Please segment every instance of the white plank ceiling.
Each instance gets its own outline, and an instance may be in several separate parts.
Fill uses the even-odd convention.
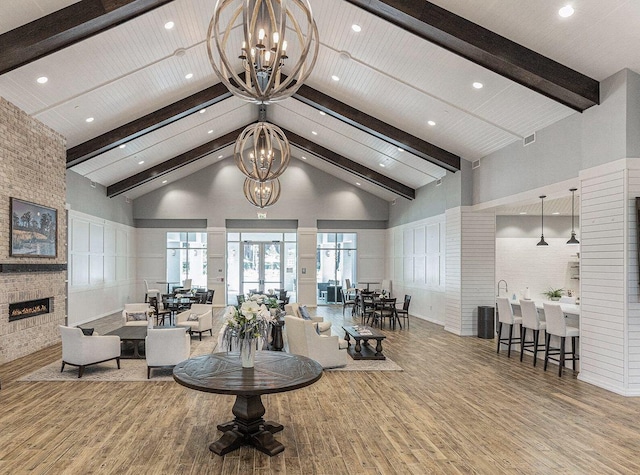
[[[576,112],[446,51],[341,0],[310,0],[320,32],[321,45],[317,65],[306,84],[374,117],[469,160],[476,160]],[[0,95],[65,136],[70,148],[219,82],[210,66],[206,51],[206,33],[215,0],[177,0],[167,5],[51,55],[0,76]],[[563,20],[556,12],[565,2],[528,2],[508,0],[488,0],[481,6],[464,0],[435,0],[438,5],[600,81],[626,66],[640,73],[640,58],[634,45],[640,44],[640,3],[636,0],[574,0],[575,16]],[[185,152],[257,119],[257,108],[233,98],[128,143],[125,148],[110,151],[72,168],[91,180],[107,186]],[[445,174],[443,169],[343,123],[291,98],[268,108],[269,120],[322,146],[411,187],[421,187]],[[0,34],[76,2],[68,0],[3,0],[0,4]],[[376,195],[391,202],[395,195],[315,157],[305,156],[309,164]],[[218,153],[126,193],[134,198],[194,172],[219,160]],[[35,80],[44,75],[50,80],[42,86]],[[485,84],[479,91],[471,86],[475,80]],[[176,22],[173,30],[164,29],[166,21]],[[363,28],[359,34],[351,29],[355,22]],[[303,154],[294,147],[294,156],[300,160]],[[223,159],[233,152],[225,150]]]

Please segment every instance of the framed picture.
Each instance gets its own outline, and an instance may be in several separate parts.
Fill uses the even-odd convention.
[[[42,257],[55,258],[57,254],[57,210],[47,207],[15,198],[11,198],[10,203],[10,255],[16,257]]]

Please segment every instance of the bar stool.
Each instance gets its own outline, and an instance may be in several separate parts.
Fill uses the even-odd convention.
[[[540,330],[545,331],[546,327],[546,322],[540,320],[537,308],[532,300],[521,300],[520,305],[522,318],[521,333],[521,350],[520,361],[523,360],[524,351],[533,351],[533,365],[535,368],[537,361],[537,355],[539,343],[539,336]],[[529,342],[526,341],[526,335],[527,329],[533,330],[533,341]],[[533,350],[527,349],[533,347]]]
[[[513,344],[522,343],[520,338],[513,339],[513,324],[522,324],[522,317],[514,317],[511,305],[508,299],[509,298],[499,297],[496,300],[498,309],[499,317],[497,353],[499,353],[501,343],[507,341],[508,347],[508,357],[510,357],[511,348]],[[509,326],[509,336],[502,339],[502,328],[503,324]]]
[[[576,360],[579,360],[579,356],[575,352],[575,347],[576,339],[580,333],[578,328],[567,326],[564,314],[559,304],[543,303],[546,323],[546,338],[544,368],[546,372],[548,361],[550,359],[559,363],[559,369],[558,376],[561,377],[564,365],[566,360],[572,360],[572,370],[576,371]],[[550,338],[552,335],[560,338],[560,348],[553,348],[550,345]],[[565,353],[565,341],[567,337],[571,337],[572,349],[570,353]],[[559,355],[558,359],[549,357],[549,355]],[[567,358],[567,354],[572,356]]]

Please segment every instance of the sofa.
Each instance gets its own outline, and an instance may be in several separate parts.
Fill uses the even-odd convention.
[[[324,322],[323,317],[310,317],[310,321],[314,323],[318,330],[317,330],[320,335],[324,335],[331,336],[331,322]],[[285,305],[285,311],[286,315],[289,315],[300,319],[304,319],[300,311],[300,307],[298,303],[293,303]]]

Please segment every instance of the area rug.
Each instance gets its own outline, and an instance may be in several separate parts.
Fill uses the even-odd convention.
[[[145,359],[121,359],[121,366],[119,370],[114,360],[86,367],[82,378],[78,379],[78,367],[66,365],[64,371],[60,372],[61,360],[57,361],[18,379],[18,381],[125,381],[147,381],[151,382],[162,381],[173,381],[172,368],[160,368],[152,370],[151,379],[147,379],[147,368]],[[217,345],[215,338],[207,337],[201,341],[194,339],[191,344],[191,357],[213,352]]]
[[[347,359],[347,366],[342,367],[327,369],[324,371],[403,371],[403,369],[397,364],[387,357],[385,360],[354,360],[348,356]]]

